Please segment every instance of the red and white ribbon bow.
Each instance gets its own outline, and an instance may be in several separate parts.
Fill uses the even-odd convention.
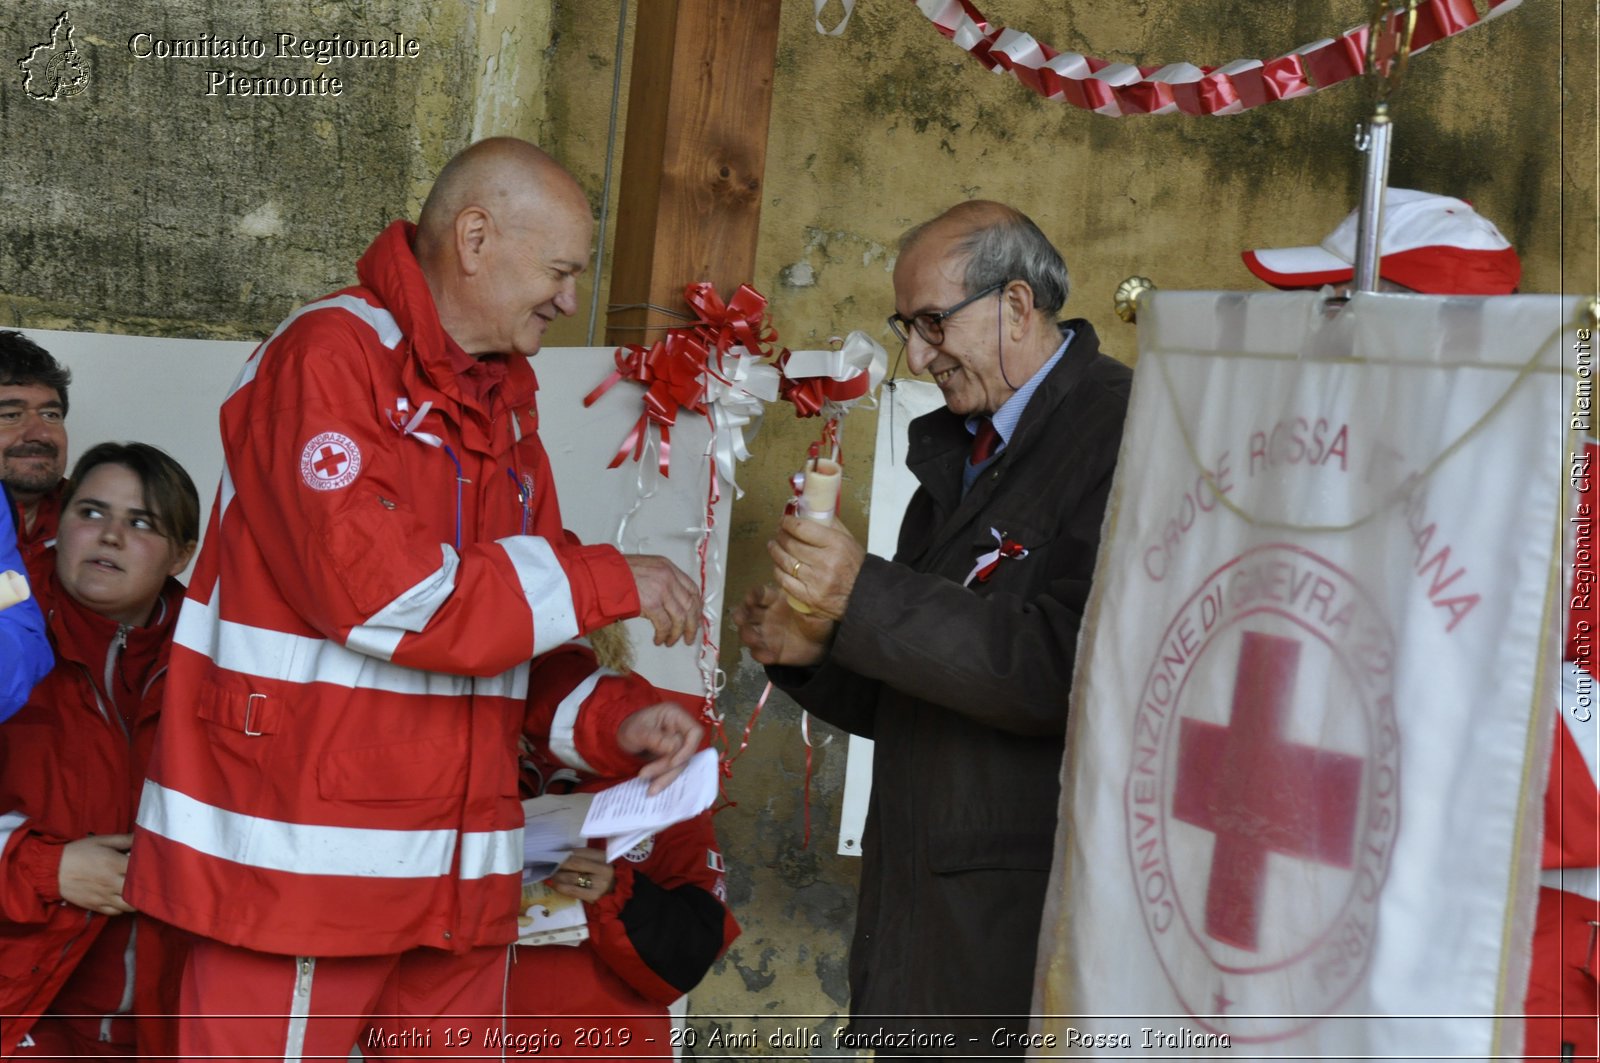
[[[782,377],[780,396],[795,406],[797,418],[819,415],[834,421],[864,399],[871,404],[887,370],[887,354],[883,347],[861,330],[850,331],[839,350],[814,350],[784,351],[776,361]]]
[[[623,379],[645,386],[642,413],[607,467],[616,468],[629,458],[640,461],[649,443],[656,443],[658,471],[663,477],[670,474],[671,431],[681,410],[706,418],[713,430],[712,452],[719,475],[738,491],[734,476],[737,462],[750,456],[745,441],[746,430],[753,432],[764,403],[777,397],[778,372],[765,362],[778,338],[767,317],[765,296],[744,284],[725,305],[709,283],[688,284],[684,298],[698,316],[692,325],[666,330],[666,334],[649,347],[628,344],[615,352],[615,370],[583,400],[586,407]]]
[[[390,419],[393,426],[403,434],[435,448],[440,448],[443,444],[442,438],[435,434],[419,431],[419,427],[431,409],[433,404],[431,400],[423,402],[414,415],[410,414],[409,398],[401,397],[396,400],[396,409],[390,412]]]
[[[974,566],[963,582],[963,587],[970,586],[974,579],[980,582],[986,582],[998,567],[1001,560],[1025,558],[1029,552],[1022,544],[1011,539],[997,529],[990,527],[991,534],[998,544],[996,548],[979,556]]]

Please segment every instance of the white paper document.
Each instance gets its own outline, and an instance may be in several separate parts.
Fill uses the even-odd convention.
[[[647,781],[634,778],[594,794],[545,795],[522,802],[526,819],[524,831],[525,877],[547,878],[573,850],[585,847],[586,838],[604,838],[608,861],[615,860],[655,832],[693,817],[711,806],[716,797],[718,754],[711,748],[696,753],[678,777],[660,793],[650,797]]]
[[[522,801],[525,816],[524,837],[524,880],[537,880],[549,877],[573,850],[584,847],[584,819],[595,794],[546,795]]]

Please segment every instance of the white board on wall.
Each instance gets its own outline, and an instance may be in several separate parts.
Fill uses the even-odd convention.
[[[161,447],[181,462],[197,484],[205,528],[223,467],[217,413],[255,342],[151,338],[40,330],[23,331],[73,371],[68,415],[69,469],[79,454],[103,440],[142,441]],[[620,382],[587,410],[581,399],[614,369],[613,348],[551,348],[540,352],[532,363],[539,379],[540,436],[551,456],[565,525],[585,542],[614,542],[622,516],[632,510],[639,497],[640,468],[630,460],[614,471],[605,468],[641,413],[640,387]],[[653,492],[628,521],[625,552],[664,554],[693,578],[698,578],[697,541],[706,516],[708,426],[703,419],[685,417],[673,428],[673,474],[663,481],[647,474],[644,486]],[[658,686],[696,695],[703,689],[696,647],[656,648],[647,621],[629,621],[640,672]],[[726,557],[729,491],[716,506],[710,553],[713,559]],[[720,616],[723,591],[720,566],[706,569],[711,616]]]
[[[894,555],[899,529],[907,506],[918,484],[906,465],[910,421],[943,405],[942,393],[932,382],[897,381],[892,388],[885,387],[881,394],[874,459],[867,541],[867,552],[888,559]],[[844,794],[842,800],[838,852],[843,855],[860,856],[872,774],[872,741],[852,734],[849,740]]]

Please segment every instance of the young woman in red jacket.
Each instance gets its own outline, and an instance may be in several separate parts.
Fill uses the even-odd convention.
[[[171,457],[149,445],[104,443],[87,451],[75,466],[63,502],[46,623],[57,662],[16,716],[8,721],[0,750],[0,1057],[115,1056],[160,1052],[162,1037],[133,1016],[176,1012],[172,931],[139,919],[121,895],[134,817],[161,705],[163,678],[183,588],[177,579],[197,545],[199,505],[193,482]]]

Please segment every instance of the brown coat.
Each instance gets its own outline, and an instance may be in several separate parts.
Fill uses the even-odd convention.
[[[954,1048],[920,1054],[1005,1054],[992,1040],[996,1029],[1026,1032],[1041,911],[1054,845],[1067,704],[1075,655],[1130,390],[1131,370],[1101,353],[1092,326],[1075,319],[1076,340],[1032,397],[1007,448],[961,498],[961,478],[971,439],[962,418],[942,408],[911,423],[908,466],[921,482],[902,523],[895,561],[867,557],[827,660],[816,669],[772,668],[772,677],[812,714],[876,741],[857,921],[851,956],[852,1031],[945,1031],[958,1036]],[[1028,549],[1027,557],[1001,560],[989,580],[961,586],[979,556],[997,547],[993,530]],[[950,1015],[1018,1016],[1010,1021],[952,1022]]]

